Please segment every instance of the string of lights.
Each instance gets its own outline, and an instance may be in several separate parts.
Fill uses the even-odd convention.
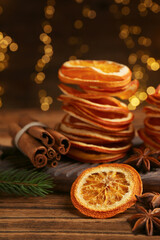
[[[71,35],[68,39],[68,44],[71,46],[73,46],[73,53],[69,58],[69,60],[73,60],[78,58],[82,58],[84,54],[86,54],[89,50],[89,46],[88,44],[83,42],[83,41],[84,40],[77,36],[79,31],[84,28],[84,18],[89,19],[91,20],[96,18],[96,11],[92,9],[91,8],[88,4],[86,4],[84,0],[76,0],[74,1],[78,4],[81,4],[81,15],[79,19],[75,19],[73,23],[74,30],[78,30],[74,33],[76,34]]]
[[[127,16],[131,14],[131,0],[114,0],[114,3],[110,7],[110,11],[116,19],[125,18],[126,22],[125,24],[121,24],[120,27],[119,38],[124,41],[124,43],[129,50],[128,63],[130,66],[133,73],[133,78],[140,80],[140,87],[136,94],[132,96],[129,100],[128,108],[131,110],[135,110],[138,105],[142,102],[146,100],[148,94],[152,94],[155,92],[155,88],[152,86],[147,86],[147,81],[149,77],[148,75],[148,71],[158,71],[160,68],[160,60],[156,59],[152,56],[150,48],[152,44],[152,40],[149,36],[144,36],[142,27],[139,25],[131,25],[127,24]],[[146,17],[149,12],[156,13],[156,14],[160,13],[160,5],[154,1],[150,0],[141,0],[137,2],[137,12],[140,17]]]
[[[45,72],[44,73],[46,65],[50,62],[53,56],[53,52],[52,39],[50,35],[52,31],[51,20],[53,18],[55,11],[55,0],[47,0],[47,3],[44,9],[45,20],[42,23],[42,28],[43,32],[40,34],[39,38],[42,44],[43,44],[41,49],[41,45],[40,48],[41,50],[42,48],[42,53],[41,57],[38,59],[36,64],[34,73],[31,74],[31,79],[33,79],[37,85],[42,85],[46,77]],[[38,93],[39,99],[41,106],[41,110],[44,111],[48,111],[50,107],[50,106],[53,102],[53,98],[52,97],[47,95],[47,91],[44,89],[40,89]]]
[[[0,32],[0,72],[4,71],[8,66],[9,64],[9,57],[8,50],[14,52],[18,50],[18,44],[14,42],[10,36],[3,32]],[[0,87],[0,108],[1,108],[3,104],[2,100],[2,96],[4,95],[5,90],[3,85],[1,82]],[[3,8],[4,7],[0,6],[0,16],[3,12]]]

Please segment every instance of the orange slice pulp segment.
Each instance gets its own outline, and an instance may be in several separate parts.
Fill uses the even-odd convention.
[[[136,200],[134,195],[140,195],[142,192],[142,182],[140,176],[136,170],[128,165],[124,164],[118,164],[115,163],[111,164],[107,164],[99,165],[98,167],[90,168],[82,172],[73,184],[71,190],[71,199],[74,206],[82,213],[88,216],[95,218],[107,218],[115,215],[126,210],[126,209],[134,204]]]

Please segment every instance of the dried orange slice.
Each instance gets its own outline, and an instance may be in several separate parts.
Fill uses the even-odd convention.
[[[88,138],[93,140],[97,139],[104,143],[105,142],[118,142],[127,141],[132,138],[131,137],[121,136],[122,137],[116,136],[112,136],[104,132],[99,132],[93,129],[92,130],[92,131],[87,130],[83,128],[79,129],[71,126],[67,126],[66,124],[62,123],[59,126],[59,131],[61,131],[67,136],[68,134],[69,139],[73,139],[72,136],[74,135],[78,137],[83,137]]]
[[[129,126],[129,122],[131,122],[133,117],[133,115],[131,114],[125,118],[125,117],[122,119],[117,118],[115,119],[109,121],[109,119],[104,119],[106,120],[105,122],[101,120],[98,116],[95,118],[87,113],[86,113],[85,109],[83,113],[83,109],[76,105],[75,106],[69,105],[62,107],[64,111],[71,115],[72,116],[92,125],[95,126],[99,127],[105,130],[107,130],[113,132],[121,131],[127,129]],[[116,121],[117,119],[117,123],[116,125]]]
[[[110,153],[114,154],[113,153],[117,154],[121,153],[126,152],[131,148],[132,144],[130,142],[128,143],[124,142],[118,143],[104,144],[103,142],[103,145],[89,144],[82,142],[75,141],[71,140],[71,145],[76,148],[85,150],[86,151],[94,151],[104,153]]]
[[[136,201],[135,195],[141,195],[142,191],[142,182],[139,173],[135,169],[130,166],[126,164],[118,164],[115,163],[111,164],[103,164],[93,168],[90,168],[82,172],[73,184],[71,190],[71,200],[73,204],[79,211],[85,215],[95,218],[108,218],[113,216],[121,212],[123,212],[128,208],[133,205]]]
[[[137,90],[139,86],[139,81],[135,79],[124,87],[122,88],[112,88],[101,88],[93,86],[79,86],[90,95],[102,96],[102,97],[107,95],[108,96],[115,96],[120,98],[121,99],[127,99],[133,95],[134,95]]]
[[[65,103],[71,103],[73,102],[80,105],[97,110],[110,111],[114,112],[114,111],[122,113],[127,113],[128,111],[127,105],[112,97],[105,95],[105,94],[102,96],[94,94],[90,94],[81,92],[65,85],[62,84],[58,86],[65,95],[60,95],[60,97],[58,97],[58,100],[62,101]]]
[[[142,128],[138,130],[138,133],[140,137],[144,142],[146,146],[148,146],[153,149],[160,149],[160,143],[157,142],[157,140],[155,140],[154,136],[147,134],[147,133],[146,129],[148,128]]]
[[[99,153],[94,151],[90,151],[86,152],[83,150],[77,149],[73,147],[71,147],[69,152],[67,156],[72,159],[75,160],[82,162],[89,163],[105,163],[112,162],[116,160],[118,160],[122,158],[126,155],[125,153],[115,154],[103,153]]]
[[[109,134],[107,135],[112,136],[126,137],[130,137],[132,138],[134,134],[134,129],[132,124],[129,125],[129,127],[122,131],[113,132],[109,131],[108,131],[103,127],[101,128],[97,126],[94,126],[85,122],[83,122],[79,119],[74,117],[67,114],[66,114],[63,119],[62,122],[65,126],[80,130],[84,129],[85,130],[89,130],[87,131],[94,132],[96,136],[96,134],[100,134],[105,136],[105,134]]]
[[[59,77],[62,82],[73,84],[81,84],[86,85],[91,84],[100,86],[117,87],[117,86],[122,87],[129,83],[131,80],[131,73],[130,69],[126,66],[115,62],[109,61],[101,61],[91,60],[93,61],[85,60],[71,60],[66,62],[62,65],[62,66],[59,71]]]

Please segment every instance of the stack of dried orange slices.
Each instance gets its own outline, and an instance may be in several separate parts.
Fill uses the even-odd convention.
[[[148,106],[144,107],[144,110],[147,116],[146,117],[144,120],[144,128],[139,129],[138,131],[139,135],[146,145],[154,149],[160,149],[160,85],[159,85],[156,90],[154,94],[150,95],[148,95],[147,102],[153,105],[154,106]]]
[[[130,112],[125,104],[114,97],[115,96],[123,99],[127,99],[135,93],[138,87],[138,80],[131,81],[131,72],[128,67],[121,64],[109,61],[70,60],[64,63],[59,71],[59,78],[64,83],[79,85],[80,90],[61,84],[59,86],[64,95],[60,95],[59,100],[63,102],[63,110],[67,113],[59,126],[59,130],[71,140],[71,148],[68,155],[72,159],[84,162],[110,162],[121,158],[124,156],[131,146],[131,139],[133,138],[134,132],[132,124],[133,114]]]

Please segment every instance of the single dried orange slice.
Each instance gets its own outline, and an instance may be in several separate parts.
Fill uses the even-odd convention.
[[[133,95],[134,95],[137,90],[139,86],[139,84],[138,80],[135,79],[128,84],[122,88],[118,88],[114,87],[110,88],[101,88],[93,86],[80,86],[85,92],[86,90],[86,95],[88,92],[88,95],[94,95],[98,97],[98,96],[102,96],[102,97],[107,95],[108,96],[115,96],[120,98],[121,99],[127,99]]]
[[[125,155],[125,153],[114,154],[106,153],[101,153],[93,151],[89,151],[85,152],[84,150],[77,149],[73,147],[71,147],[69,152],[67,156],[72,159],[78,161],[88,163],[107,163],[112,162],[116,160],[118,160],[124,157]]]
[[[108,218],[113,216],[121,212],[123,212],[128,208],[133,205],[136,201],[135,195],[141,195],[142,191],[142,182],[139,173],[135,169],[130,166],[126,164],[118,164],[115,163],[111,164],[103,164],[93,168],[90,168],[82,172],[73,184],[71,190],[71,199],[73,204],[79,211],[85,215],[95,218]]]
[[[82,84],[86,85],[91,84],[102,86],[115,87],[120,86],[118,87],[123,87],[131,81],[131,73],[130,69],[126,66],[115,62],[110,61],[82,60],[72,60],[65,62],[60,69],[58,74],[61,81],[66,83],[75,84]]]

